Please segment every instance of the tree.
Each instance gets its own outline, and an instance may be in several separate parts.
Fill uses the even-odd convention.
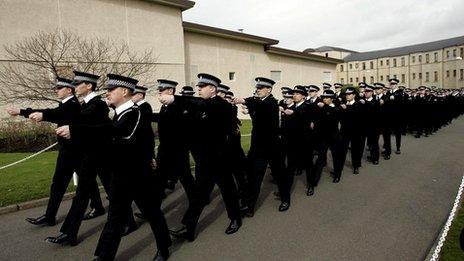
[[[146,50],[140,53],[132,52],[126,42],[97,37],[85,38],[67,31],[41,32],[13,44],[4,46],[7,61],[2,63],[0,67],[0,103],[11,102],[31,102],[56,101],[53,87],[56,77],[65,77],[72,78],[72,69],[93,73],[102,76],[99,82],[98,90],[105,81],[107,73],[114,73],[136,78],[154,76],[157,57],[153,55],[153,50]]]

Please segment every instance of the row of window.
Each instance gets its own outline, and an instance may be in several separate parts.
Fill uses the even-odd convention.
[[[416,75],[421,81],[423,76],[422,73],[413,73],[411,74],[412,80],[416,80]],[[349,83],[358,83],[359,81],[359,77],[350,77],[349,79]],[[464,80],[464,69],[460,69],[459,72],[459,80]],[[433,74],[433,82],[438,82],[438,71],[434,71]],[[425,82],[430,82],[430,72],[426,72],[425,75]],[[406,81],[405,74],[401,74],[401,80],[400,78],[401,83],[405,83]],[[375,81],[374,76],[370,76],[370,81],[371,85]],[[457,70],[453,70],[453,77],[457,77]],[[380,74],[380,82],[384,82],[384,76]],[[448,69],[446,72],[446,77],[449,78],[450,76],[450,72]],[[386,75],[386,81],[390,80],[390,75]],[[393,75],[392,79],[398,79],[397,75]],[[366,83],[366,77],[362,77],[362,81]],[[344,78],[340,78],[341,83],[344,84]]]
[[[434,62],[438,62],[438,52],[434,52],[433,55],[433,60]],[[401,66],[406,66],[405,57],[402,57],[401,56],[400,61]],[[430,54],[425,54],[425,63],[430,63]],[[392,61],[392,67],[397,67],[397,58],[393,58]],[[456,58],[457,56],[457,49],[453,49],[452,52],[452,57]],[[416,63],[416,56],[412,54],[411,59],[411,63]],[[374,69],[374,62],[370,60],[369,65],[369,69]],[[464,56],[464,48],[460,48],[460,57],[463,58]],[[362,70],[366,70],[366,62],[361,62]],[[420,63],[422,63],[422,55],[417,55],[418,61]],[[446,58],[450,58],[450,50],[446,50]],[[385,64],[386,66],[390,66],[390,59],[386,59]],[[379,60],[379,66],[384,66],[384,60]],[[354,63],[354,68],[357,69],[359,68],[359,63]],[[349,69],[352,70],[353,68],[353,64],[349,62]],[[343,72],[344,70],[344,66],[340,64],[340,71]]]

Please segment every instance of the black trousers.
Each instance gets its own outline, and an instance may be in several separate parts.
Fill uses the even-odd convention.
[[[246,158],[245,154],[241,145],[241,137],[240,133],[231,136],[226,146],[226,158],[230,167],[233,176],[237,186],[238,195],[240,200],[243,200],[245,195],[244,195],[247,188],[249,184],[246,174]]]
[[[104,208],[101,201],[96,178],[98,176],[111,200],[111,193],[109,193],[109,189],[111,180],[111,175],[108,169],[104,168],[102,163],[99,161],[106,161],[100,157],[102,156],[97,157],[97,155],[89,154],[83,154],[79,170],[79,180],[75,196],[73,199],[71,207],[60,230],[63,233],[73,236],[77,236],[80,226],[88,206],[90,198],[94,199],[98,197],[99,201],[98,207]]]
[[[370,157],[372,161],[379,161],[379,153],[380,155],[379,148],[379,138],[380,134],[378,132],[374,131],[367,133],[367,143],[370,148]]]
[[[351,145],[351,156],[352,166],[353,168],[357,168],[361,167],[361,160],[363,152],[362,149],[363,148],[362,143],[362,134],[354,132],[352,133],[343,133],[342,131],[341,135],[340,160],[340,164],[343,166],[345,163],[349,145]]]
[[[401,138],[403,131],[403,130],[402,126],[394,126],[393,131],[394,136],[395,134],[396,149],[399,150],[401,149]]]
[[[288,191],[287,186],[288,181],[285,176],[285,153],[281,141],[279,140],[266,147],[253,146],[252,144],[247,156],[247,178],[249,182],[249,186],[246,193],[246,201],[249,208],[254,211],[261,189],[262,184],[268,165],[269,165],[274,178],[277,182],[282,202],[288,202],[290,199],[290,191]]]
[[[179,180],[181,182],[190,203],[194,195],[194,182],[195,180],[191,172],[190,167],[190,161],[189,152],[186,147],[176,146],[171,146],[167,147],[162,144],[158,147],[157,162],[157,170],[165,186],[168,180],[175,181]]]
[[[196,173],[195,180],[194,196],[189,205],[189,207],[183,217],[182,222],[190,230],[194,231],[199,220],[201,214],[209,199],[211,189],[215,183],[219,187],[229,219],[236,220],[241,218],[237,190],[230,168],[226,162],[224,150],[206,147],[199,151],[196,158],[195,173]]]
[[[391,129],[388,127],[384,127],[382,130],[383,143],[384,153],[386,156],[390,156],[391,154]]]
[[[314,168],[314,176],[313,183],[314,187],[318,185],[323,169],[326,164],[327,160],[327,153],[330,148],[332,156],[334,171],[334,177],[340,177],[343,169],[343,164],[340,164],[341,160],[340,159],[340,138],[338,133],[333,135],[324,137],[319,137],[317,146],[318,156]]]
[[[115,173],[110,186],[110,203],[107,221],[101,234],[95,252],[95,256],[99,256],[103,260],[114,260],[126,225],[128,222],[127,209],[131,207],[132,200],[134,201],[148,222],[154,235],[156,240],[157,248],[161,250],[167,250],[172,243],[169,233],[168,227],[163,213],[161,209],[161,199],[154,184],[154,175],[149,169],[143,170],[133,170],[127,169],[123,171],[119,170]]]

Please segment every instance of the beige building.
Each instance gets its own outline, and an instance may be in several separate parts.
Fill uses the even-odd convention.
[[[361,81],[368,83],[381,82],[385,83],[391,78],[395,78],[399,80],[401,85],[408,87],[415,88],[422,85],[429,86],[435,86],[439,88],[460,88],[464,87],[464,36],[414,45],[382,50],[360,53],[354,52],[344,57],[340,56],[341,51],[324,52],[318,52],[329,57],[343,58],[344,62],[337,65],[337,79],[340,83],[356,85]]]
[[[343,60],[276,47],[278,40],[186,22],[182,18],[182,12],[193,7],[195,2],[182,0],[11,0],[2,0],[0,4],[0,30],[2,34],[0,45],[10,44],[32,35],[38,31],[69,30],[85,37],[90,36],[106,37],[125,41],[132,50],[143,50],[153,48],[157,57],[156,70],[153,78],[166,78],[178,81],[182,85],[194,85],[197,73],[204,72],[216,75],[222,79],[224,83],[230,85],[237,96],[250,96],[253,91],[255,77],[260,76],[272,78],[277,82],[276,88],[286,85],[291,86],[298,84],[320,84],[325,81],[332,82],[336,81],[336,66]],[[4,50],[0,48],[0,63],[6,62]],[[4,105],[0,104],[1,116],[4,116]],[[273,91],[280,98],[280,89]]]

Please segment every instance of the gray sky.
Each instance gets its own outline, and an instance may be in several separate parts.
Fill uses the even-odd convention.
[[[280,41],[279,46],[301,51],[309,47],[317,47],[325,45],[340,47],[358,51],[366,51],[382,49],[432,41],[464,35],[464,0],[458,0],[305,0],[209,0],[197,0],[193,8],[184,12],[184,20],[188,21],[231,30],[244,29],[246,33],[272,38]]]

